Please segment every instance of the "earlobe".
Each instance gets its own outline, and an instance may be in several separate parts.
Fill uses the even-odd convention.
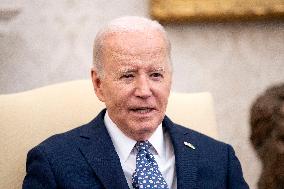
[[[102,89],[102,85],[101,80],[97,72],[94,68],[92,68],[91,73],[92,81],[94,89],[95,92],[100,101],[104,102],[104,97]]]

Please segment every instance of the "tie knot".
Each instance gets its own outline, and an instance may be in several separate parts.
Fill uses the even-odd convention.
[[[140,141],[136,143],[135,148],[136,148],[138,152],[142,150],[144,150],[148,151],[148,149],[152,146],[150,142],[147,140],[145,141]]]

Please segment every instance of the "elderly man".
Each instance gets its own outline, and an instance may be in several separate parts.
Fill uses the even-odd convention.
[[[105,103],[106,107],[94,120],[87,124],[62,134],[56,135],[44,141],[29,152],[27,162],[27,173],[22,188],[69,188],[96,188],[119,189],[132,188],[136,189],[143,188],[166,188],[170,189],[209,188],[227,188],[244,189],[248,187],[243,178],[240,164],[234,153],[232,147],[174,123],[165,115],[172,77],[172,70],[170,54],[170,43],[162,26],[156,22],[145,18],[133,17],[122,17],[111,22],[97,34],[94,45],[94,67],[91,72],[94,89],[98,98]]]

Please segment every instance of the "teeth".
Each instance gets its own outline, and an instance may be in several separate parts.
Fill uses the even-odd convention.
[[[132,109],[136,112],[141,113],[147,113],[151,111],[153,109],[147,108],[140,108],[136,109]]]

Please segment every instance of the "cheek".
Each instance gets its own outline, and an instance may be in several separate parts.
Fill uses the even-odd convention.
[[[129,98],[129,92],[126,88],[120,87],[115,87],[110,90],[108,90],[105,96],[106,100],[107,99],[105,103],[110,107],[118,109],[122,109],[126,105]]]
[[[156,94],[159,101],[159,103],[162,103],[160,104],[166,106],[168,101],[168,99],[170,92],[170,88],[166,86],[162,86],[164,87],[161,87],[157,89],[156,90]]]

